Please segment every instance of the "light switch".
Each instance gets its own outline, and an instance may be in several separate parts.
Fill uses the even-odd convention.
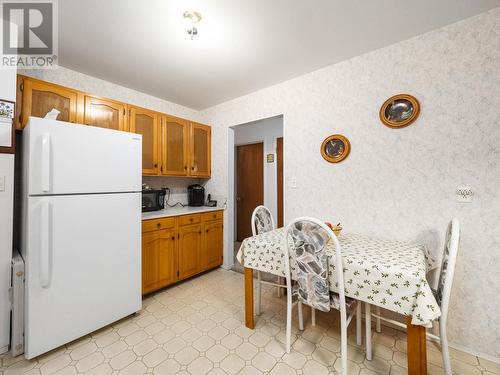
[[[456,191],[456,198],[457,202],[466,203],[471,203],[473,198],[473,192],[471,187],[467,186],[459,186]]]
[[[4,192],[5,190],[5,176],[0,176],[0,192]]]
[[[292,178],[291,181],[291,187],[292,189],[296,189],[297,187],[297,182],[296,178]]]

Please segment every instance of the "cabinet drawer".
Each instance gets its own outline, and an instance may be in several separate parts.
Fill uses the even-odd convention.
[[[204,213],[203,216],[203,221],[222,220],[223,218],[223,211],[214,211],[212,212]]]
[[[155,219],[150,220],[146,220],[142,222],[142,232],[148,232],[156,230],[163,229],[171,228],[175,227],[175,220],[174,216],[169,218]]]
[[[184,216],[180,216],[179,219],[179,224],[180,226],[192,224],[196,224],[201,222],[201,215],[186,215]]]

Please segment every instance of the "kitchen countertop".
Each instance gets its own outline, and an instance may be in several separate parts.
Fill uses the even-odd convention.
[[[169,207],[163,210],[148,212],[142,212],[142,220],[156,219],[160,218],[176,216],[201,213],[223,210],[225,209],[221,207],[208,207],[204,206],[196,207],[190,207],[188,206],[184,207],[180,207]]]

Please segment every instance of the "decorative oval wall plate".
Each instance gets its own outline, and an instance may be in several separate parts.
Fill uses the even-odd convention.
[[[400,128],[408,126],[416,120],[420,111],[420,104],[416,98],[407,94],[399,94],[387,99],[382,106],[379,113],[380,119],[384,125],[393,128]]]
[[[335,134],[326,138],[323,142],[321,146],[321,154],[324,159],[329,162],[333,163],[337,163],[345,159],[349,155],[350,149],[350,143],[348,139],[344,136],[339,134]]]

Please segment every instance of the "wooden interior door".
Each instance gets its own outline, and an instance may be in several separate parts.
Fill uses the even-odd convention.
[[[237,241],[241,241],[246,238],[252,235],[250,219],[253,211],[258,205],[262,205],[264,200],[263,181],[263,165],[264,161],[263,146],[263,142],[254,144],[237,146],[236,151],[236,166],[237,172],[236,185],[237,233]]]
[[[277,138],[277,145],[276,149],[277,159],[277,205],[278,227],[283,227],[284,224],[283,219],[284,212],[283,189],[283,138]]]
[[[141,134],[143,138],[142,143],[142,166],[144,175],[158,175],[159,169],[158,153],[159,135],[159,129],[158,114],[152,111],[146,109],[135,107],[130,108],[130,132]]]
[[[190,175],[200,177],[210,177],[211,171],[211,129],[209,126],[196,123],[191,123],[190,136],[190,163],[191,161]]]
[[[92,96],[86,95],[84,99],[85,106],[84,115],[84,123],[87,125],[123,131],[127,131],[126,123],[126,105],[123,103],[107,100]]]
[[[189,148],[188,144],[189,138],[189,122],[182,119],[170,116],[164,116],[162,123],[162,139],[161,143],[162,147],[162,160],[161,175],[177,176],[187,176],[189,172],[188,169],[188,162]]]
[[[163,287],[172,284],[177,280],[177,266],[176,262],[177,258],[177,244],[176,233],[174,229],[165,229],[159,231],[159,245],[157,262],[158,266],[158,272],[157,287]]]
[[[27,78],[23,78],[22,87],[22,94],[23,102],[22,106],[21,123],[22,127],[26,126],[29,116],[44,118],[43,117],[54,108],[60,111],[57,120],[69,122],[75,122],[77,113],[77,92],[60,86]]]
[[[158,266],[159,240],[159,231],[155,231],[142,234],[142,294],[147,293],[155,289],[158,278]]]
[[[203,269],[208,269],[216,267],[222,264],[223,260],[223,221],[217,221],[209,222],[205,224],[204,244],[204,252],[206,259],[206,263]]]
[[[201,270],[201,257],[202,237],[201,224],[196,224],[192,225],[179,226],[179,244],[178,257],[179,279],[183,279],[199,273]]]

